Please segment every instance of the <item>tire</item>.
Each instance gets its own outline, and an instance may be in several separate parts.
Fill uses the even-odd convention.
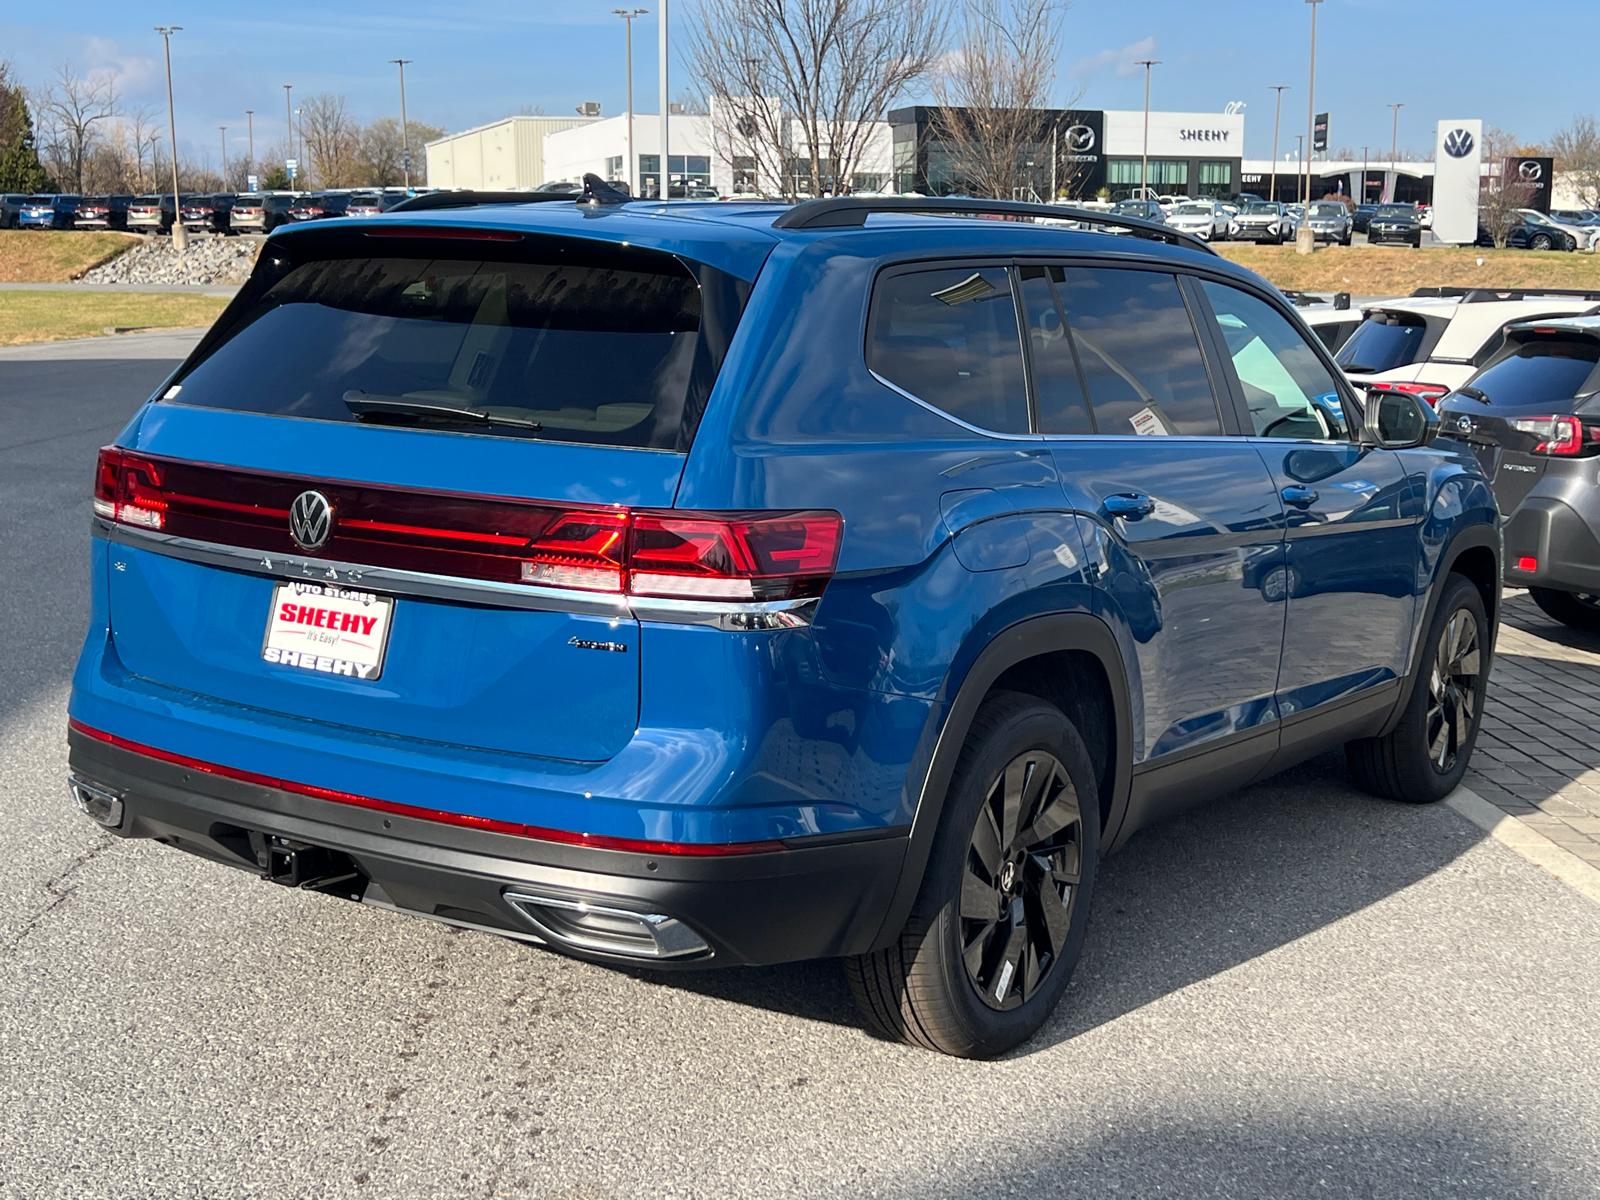
[[[1424,642],[1411,697],[1394,730],[1381,737],[1355,740],[1346,744],[1346,763],[1357,785],[1369,794],[1409,803],[1432,803],[1450,794],[1464,776],[1479,729],[1491,661],[1488,624],[1482,599],[1474,585],[1462,575],[1450,575]]]
[[[1001,692],[987,699],[975,718],[954,773],[919,895],[896,943],[885,949],[845,960],[847,978],[860,1008],[877,1031],[892,1039],[964,1058],[992,1058],[1023,1042],[1041,1028],[1063,995],[1082,948],[1099,852],[1099,803],[1094,771],[1082,737],[1060,710],[1032,696]]]
[[[1347,233],[1340,241],[1339,245],[1347,247],[1352,246],[1353,235]]]
[[[1535,587],[1529,589],[1531,597],[1540,609],[1550,617],[1572,628],[1589,632],[1600,632],[1600,595],[1585,593],[1575,593]]]
[[[1548,251],[1554,248],[1551,236],[1541,233],[1533,236],[1529,242],[1529,248],[1538,251]]]

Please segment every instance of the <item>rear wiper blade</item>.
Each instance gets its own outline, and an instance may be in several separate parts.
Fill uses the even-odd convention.
[[[1377,368],[1364,364],[1351,364],[1342,366],[1342,370],[1348,374],[1374,373]]]
[[[540,422],[518,418],[495,415],[479,409],[462,408],[446,405],[350,390],[344,393],[342,399],[351,412],[359,418],[370,416],[412,417],[418,419],[482,426],[501,426],[538,432],[543,430]]]
[[[1457,393],[1468,397],[1483,404],[1488,405],[1491,403],[1490,397],[1483,390],[1470,386],[1461,386],[1456,389]]]

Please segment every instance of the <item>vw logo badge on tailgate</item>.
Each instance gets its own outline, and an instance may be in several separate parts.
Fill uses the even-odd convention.
[[[1468,130],[1458,128],[1449,133],[1444,140],[1443,147],[1446,153],[1453,158],[1464,158],[1473,151],[1475,145],[1474,138]]]
[[[315,550],[325,544],[332,531],[333,517],[331,504],[325,496],[318,491],[310,490],[299,494],[292,503],[289,513],[290,532],[295,542],[305,550]]]

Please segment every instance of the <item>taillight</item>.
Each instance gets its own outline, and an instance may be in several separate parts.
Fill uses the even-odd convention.
[[[332,561],[471,579],[657,598],[744,601],[802,599],[820,595],[837,566],[843,518],[829,511],[715,513],[614,507],[586,507],[313,481],[140,456],[111,446],[100,451],[93,510],[103,519],[201,541],[297,556],[307,552],[290,538],[289,509],[299,493],[313,488],[324,495],[333,511],[332,531],[314,554]]]
[[[105,448],[100,451],[92,506],[98,516],[124,524],[160,531],[164,527],[167,502],[162,492],[160,471],[155,463],[113,448]]]
[[[841,525],[839,514],[828,512],[726,516],[640,512],[633,516],[633,537],[629,557],[629,592],[634,595],[707,599],[748,600],[791,599],[819,595],[836,566]]]
[[[1568,415],[1557,415],[1513,419],[1510,423],[1517,431],[1533,436],[1537,441],[1531,453],[1558,456],[1577,456],[1583,449],[1585,440],[1583,424],[1577,417]]]
[[[1380,391],[1399,392],[1417,396],[1431,406],[1436,405],[1439,400],[1450,393],[1451,389],[1447,386],[1422,383],[1378,382],[1364,385],[1367,391]]]

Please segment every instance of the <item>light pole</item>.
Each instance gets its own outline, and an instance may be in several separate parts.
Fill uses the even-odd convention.
[[[253,151],[253,110],[246,110],[248,127],[248,159],[246,175],[253,173],[255,169]]]
[[[1405,107],[1405,102],[1400,102],[1387,105],[1393,110],[1393,125],[1390,163],[1392,168],[1397,156],[1398,122],[1400,108]]]
[[[288,158],[292,159],[296,158],[294,136],[294,128],[292,116],[292,84],[282,85],[286,94],[286,119]],[[290,190],[293,191],[296,180],[290,179]]]
[[[302,109],[296,108],[294,112],[298,139],[299,150],[296,156],[298,163],[298,171],[301,176],[308,176],[307,165],[303,160],[305,154]]]
[[[660,144],[662,188],[660,199],[670,199],[669,142],[669,28],[669,0],[659,0],[658,18],[659,22],[658,55],[660,115]]]
[[[1271,85],[1271,90],[1277,92],[1272,159],[1273,163],[1268,200],[1276,202],[1276,181],[1281,114],[1282,92],[1290,89],[1290,85]]]
[[[1308,85],[1308,124],[1305,145],[1314,154],[1314,127],[1315,119],[1314,108],[1315,104],[1314,97],[1317,15],[1318,7],[1324,0],[1304,0],[1311,8],[1311,28],[1310,61]],[[1305,156],[1305,188],[1304,203],[1309,205],[1311,196],[1310,158]],[[1309,236],[1309,225],[1305,224],[1301,227],[1306,229]]]
[[[219,129],[221,145],[221,173],[224,189],[228,188],[227,175],[226,138],[226,131],[227,127],[224,125],[219,125]]]
[[[163,38],[165,54],[167,91],[169,103],[169,136],[172,149],[172,184],[174,203],[174,222],[172,228],[173,247],[181,254],[186,247],[186,237],[183,226],[181,210],[179,206],[178,175],[176,152],[175,121],[170,58],[170,36],[183,28],[176,26],[166,27],[158,26],[154,30]]]
[[[399,72],[403,151],[402,161],[405,187],[410,190],[410,156],[405,94],[404,66],[414,60],[396,59],[387,61],[398,66]]]
[[[1150,101],[1151,71],[1154,65],[1160,65],[1161,60],[1141,60],[1136,64],[1145,67],[1146,79],[1145,90],[1143,146],[1141,165],[1141,199],[1149,200],[1148,174],[1148,144]]]
[[[634,112],[631,37],[631,25],[638,16],[646,14],[648,10],[640,8],[629,9],[613,9],[612,12],[624,20],[626,29],[627,108],[627,138],[628,158],[627,177],[630,195],[637,198],[636,171],[637,164],[634,149]]]

